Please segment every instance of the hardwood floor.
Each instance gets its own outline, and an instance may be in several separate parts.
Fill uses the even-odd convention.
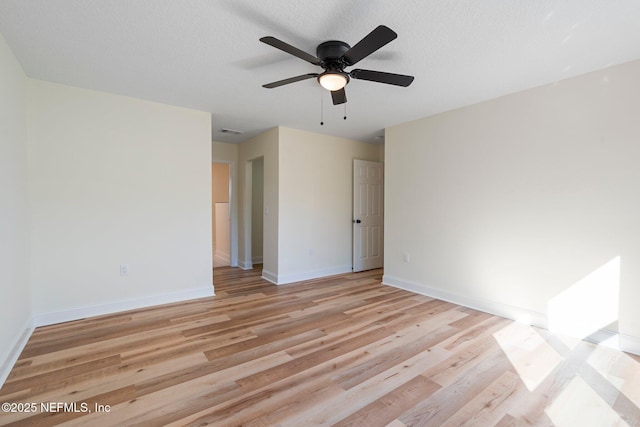
[[[0,412],[0,425],[180,426],[185,425],[308,426],[312,425],[363,426],[499,426],[544,425],[571,426],[640,425],[640,358],[601,346],[554,336],[546,331],[437,300],[381,285],[381,270],[336,276],[276,287],[259,278],[259,270],[245,271],[227,267],[215,270],[216,297],[149,308],[37,328],[0,392],[0,401],[21,412]]]

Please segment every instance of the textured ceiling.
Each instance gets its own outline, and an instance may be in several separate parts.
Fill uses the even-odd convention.
[[[333,0],[314,1],[298,0],[0,0],[0,30],[29,77],[212,112],[212,139],[225,142],[238,142],[277,125],[340,136],[375,143],[385,127],[640,58],[640,0],[449,0],[355,1]],[[408,89],[353,79],[347,87],[347,121],[343,120],[344,106],[332,106],[329,92],[323,91],[313,79],[274,89],[263,89],[262,84],[319,70],[314,66],[257,41],[261,36],[272,35],[314,55],[318,43],[335,38],[353,45],[381,23],[398,32],[398,38],[359,63],[356,67],[414,75],[416,80]],[[245,131],[240,137],[218,132],[222,127]],[[322,101],[325,125],[320,127]]]

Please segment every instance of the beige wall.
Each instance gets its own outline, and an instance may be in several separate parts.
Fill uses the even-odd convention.
[[[279,142],[279,247],[278,283],[283,283],[351,271],[352,259],[353,159],[380,161],[382,147],[356,141],[288,128],[280,127]]]
[[[27,149],[26,92],[27,80],[19,64],[0,34],[0,344],[0,387],[11,368],[14,361],[18,356],[17,352],[28,336],[31,326],[31,295],[29,279],[29,226]]]
[[[245,243],[250,238],[253,246],[259,245],[259,228],[257,218],[263,216],[263,277],[279,284],[350,271],[352,266],[352,225],[353,159],[380,161],[384,156],[384,146],[367,144],[361,142],[282,127],[277,127],[238,145],[239,152],[240,224],[239,230],[240,266],[247,267],[251,265],[251,256],[260,256],[257,247],[250,254]],[[253,204],[258,204],[246,190],[249,183],[255,187],[254,173],[263,176],[263,209],[257,209]],[[249,231],[249,224],[255,224]]]
[[[213,202],[225,203],[229,203],[229,185],[230,165],[226,163],[212,163],[212,194]]]
[[[231,164],[236,163],[238,159],[238,155],[239,145],[219,142],[213,140],[212,145],[212,162],[227,162]]]
[[[206,113],[35,80],[31,80],[29,86],[30,195],[32,214],[32,285],[37,322],[46,323],[80,316],[212,294],[211,211],[211,162],[210,115]],[[120,276],[119,264],[129,264],[129,275]]]
[[[252,263],[261,263],[263,258],[264,213],[264,158],[261,157],[252,161],[252,219],[251,236],[252,246],[251,257]]]
[[[387,129],[385,148],[386,175],[385,202],[385,282],[507,315],[529,315],[536,323],[545,323],[549,304],[594,272],[620,256],[619,280],[613,278],[598,305],[589,308],[592,314],[604,311],[605,294],[620,292],[619,329],[625,347],[640,353],[640,317],[636,308],[640,297],[640,154],[640,79],[640,62],[633,62]],[[574,308],[586,304],[584,297],[573,299]],[[410,254],[410,263],[403,262],[403,253]],[[615,329],[615,323],[598,327]]]
[[[278,216],[279,191],[278,184],[279,159],[278,152],[279,128],[273,128],[239,145],[238,152],[239,224],[238,230],[239,266],[245,268],[251,266],[251,252],[248,244],[251,240],[251,221],[252,211],[251,194],[247,191],[252,181],[252,161],[263,156],[264,168],[264,195],[263,272],[263,276],[269,280],[276,281],[278,273],[278,259],[279,255],[278,232],[279,223]]]

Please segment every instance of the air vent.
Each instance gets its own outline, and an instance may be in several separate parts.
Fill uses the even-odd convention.
[[[242,131],[225,128],[219,130],[221,131],[219,132],[232,135],[239,135],[245,133]]]

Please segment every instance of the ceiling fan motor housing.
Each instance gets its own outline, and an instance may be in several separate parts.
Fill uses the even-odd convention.
[[[344,60],[343,55],[351,48],[346,42],[332,40],[321,43],[316,50],[316,55],[321,61],[321,66],[325,69],[338,70],[342,70],[348,65]]]

